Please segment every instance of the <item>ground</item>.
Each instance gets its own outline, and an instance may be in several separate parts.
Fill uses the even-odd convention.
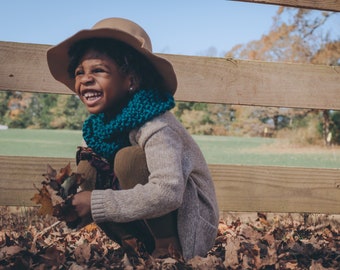
[[[148,255],[143,249],[139,249],[139,256],[128,256],[119,245],[107,238],[103,232],[95,226],[89,226],[77,231],[69,229],[65,224],[51,217],[38,217],[36,208],[21,208],[15,209],[1,206],[0,239],[0,269],[131,269],[307,269],[311,270],[334,269],[340,269],[340,225],[338,216],[307,214],[302,214],[228,213],[222,213],[218,233],[215,244],[206,257],[196,257],[186,262],[179,258],[171,258],[155,259]]]

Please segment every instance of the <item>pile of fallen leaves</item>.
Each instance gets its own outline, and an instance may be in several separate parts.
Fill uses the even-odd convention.
[[[140,257],[134,258],[127,256],[118,244],[112,241],[97,227],[93,225],[77,230],[71,230],[62,222],[53,217],[44,216],[39,217],[36,208],[21,208],[15,212],[7,207],[0,207],[1,220],[0,225],[0,269],[161,269],[308,269],[312,270],[331,269],[340,269],[340,245],[339,224],[337,220],[323,216],[319,219],[297,218],[290,215],[274,215],[269,219],[267,215],[258,213],[256,217],[243,220],[235,216],[226,216],[221,219],[219,230],[214,247],[205,258],[196,257],[186,262],[172,258],[155,259],[144,253],[140,252]]]
[[[132,254],[128,252],[107,237],[96,225],[92,224],[80,229],[70,229],[78,226],[79,220],[70,201],[84,181],[81,175],[72,172],[69,164],[58,171],[48,165],[41,187],[37,187],[37,192],[32,199],[41,207],[19,208],[15,211],[7,207],[0,207],[1,220],[0,225],[0,269],[71,269],[75,270],[86,269],[264,269],[307,269],[311,270],[334,269],[340,269],[340,224],[338,220],[324,215],[274,215],[270,218],[265,214],[259,213],[254,217],[246,219],[230,214],[221,218],[215,244],[206,257],[196,257],[186,262],[177,258],[152,258],[142,247]]]
[[[298,217],[298,215],[281,215],[273,216],[270,221],[264,213],[257,213],[257,219],[243,223],[239,220],[233,221],[229,225],[222,221],[219,228],[219,236],[217,237],[214,249],[218,249],[218,245],[222,252],[219,257],[223,260],[223,266],[227,269],[308,269],[312,270],[331,269],[340,269],[340,225],[337,219],[333,219],[323,215],[306,215]],[[217,255],[215,251],[211,253]]]
[[[73,172],[69,163],[58,171],[56,170],[47,163],[47,172],[41,175],[45,178],[41,183],[41,187],[36,187],[38,192],[30,199],[41,206],[38,211],[38,215],[50,215],[56,217],[58,220],[67,222],[69,227],[75,227],[79,224],[80,220],[71,202],[74,194],[76,194],[79,188],[84,181],[81,175]]]

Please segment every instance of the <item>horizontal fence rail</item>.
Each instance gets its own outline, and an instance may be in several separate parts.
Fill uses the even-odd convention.
[[[340,169],[324,169],[302,168],[271,166],[219,165],[210,164],[209,167],[215,184],[220,210],[226,212],[230,211],[253,212],[259,211],[272,212],[301,212],[324,213],[340,214]],[[44,178],[42,174],[46,172],[47,163],[57,170],[64,168],[70,161],[71,167],[75,167],[74,159],[62,158],[0,156],[0,205],[21,205],[30,206],[34,205],[30,199],[37,191],[35,187],[41,187],[41,183]]]
[[[235,0],[233,1],[246,2],[265,4],[271,4],[285,6],[299,8],[316,9],[330,11],[335,11],[339,12],[340,10],[340,0]]]
[[[185,101],[232,104],[267,106],[322,109],[329,109],[340,110],[340,99],[336,98],[340,92],[340,67],[335,67],[320,65],[260,62],[221,58],[174,55],[161,55],[173,63],[179,82],[178,90],[175,96],[176,100]],[[0,42],[0,90],[15,90],[19,91],[72,94],[65,86],[53,79],[48,70],[46,59],[46,51],[50,46],[48,45]]]

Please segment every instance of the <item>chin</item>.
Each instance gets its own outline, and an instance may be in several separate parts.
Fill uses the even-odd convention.
[[[98,114],[102,113],[102,110],[98,109],[91,108],[87,108],[88,112],[91,114]]]

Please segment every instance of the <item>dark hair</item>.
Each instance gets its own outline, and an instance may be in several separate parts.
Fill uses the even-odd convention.
[[[75,77],[74,73],[81,59],[87,51],[92,50],[105,54],[113,60],[117,65],[120,71],[124,74],[131,74],[138,81],[140,89],[155,89],[162,90],[162,78],[152,64],[143,55],[127,44],[120,41],[108,38],[93,38],[89,39],[81,40],[72,45],[68,51],[69,59],[68,73],[71,79]]]

